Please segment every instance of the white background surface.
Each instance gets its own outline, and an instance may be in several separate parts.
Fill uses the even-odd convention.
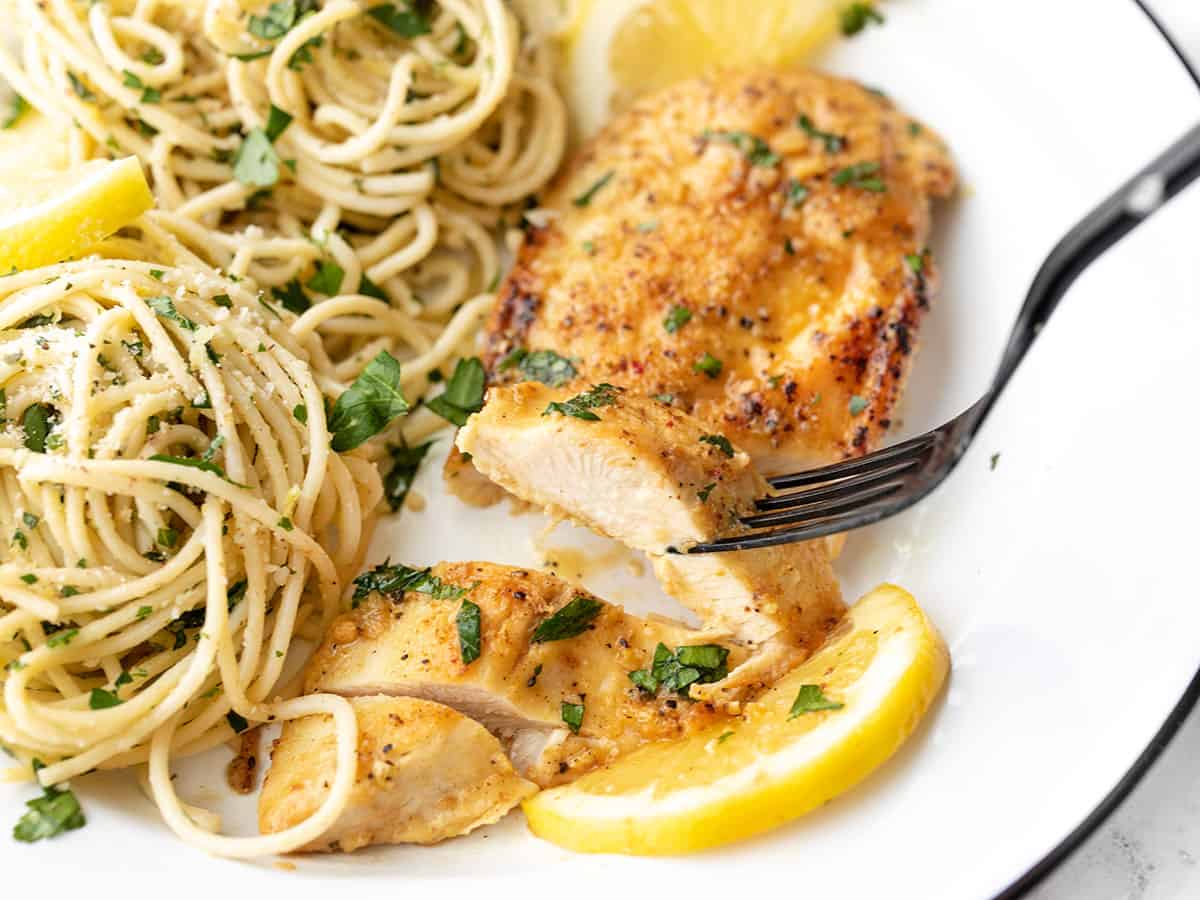
[[[87,783],[88,830],[28,848],[0,841],[5,896],[127,897],[161,884],[173,897],[486,896],[741,895],[748,890],[844,900],[981,900],[1006,886],[1080,821],[1140,751],[1192,677],[1200,651],[1200,608],[1194,602],[1195,529],[1189,512],[1159,529],[1121,527],[1092,509],[1113,463],[1168,449],[1185,459],[1200,440],[1200,422],[1188,406],[1200,331],[1198,238],[1200,188],[1195,188],[1086,274],[1045,332],[956,478],[920,508],[851,543],[845,567],[848,597],[884,578],[912,587],[952,643],[956,663],[950,689],[912,745],[864,786],[821,812],[759,841],[683,860],[577,857],[526,837],[518,818],[477,836],[431,849],[391,848],[344,857],[305,858],[296,872],[207,858],[168,836],[151,808],[114,776]],[[909,433],[940,422],[978,396],[1037,261],[1078,214],[1181,132],[1200,103],[1152,42],[1126,0],[931,0],[891,5],[888,25],[840,48],[834,70],[860,74],[945,130],[964,164],[965,196],[947,212],[938,237],[948,300],[931,320],[906,415]],[[1200,722],[1192,726],[1128,807],[1037,898],[1200,897],[1200,879],[1179,853],[1200,853],[1200,828],[1182,832],[1199,805]],[[413,520],[387,545],[409,563],[476,557],[528,565],[530,523],[498,508],[483,514],[452,506],[446,515]],[[1118,513],[1149,517],[1179,503],[1200,506],[1200,491],[1165,465],[1149,467],[1121,496]],[[1160,5],[1200,54],[1199,0],[1160,0]],[[601,595],[632,606],[648,597],[599,586]],[[0,809],[14,809],[19,791],[0,791]],[[192,801],[211,801],[184,778],[180,786]],[[995,472],[986,463],[996,450],[1004,454]]]
[[[1181,900],[1200,897],[1200,706],[1189,717],[1169,747],[1120,809],[1064,864],[1030,895],[1030,900]],[[1150,0],[1149,4],[1196,67],[1200,67],[1200,0]],[[1200,199],[1195,191],[1179,200],[1186,206],[1193,221],[1200,221]],[[1200,303],[1200,282],[1186,301]]]

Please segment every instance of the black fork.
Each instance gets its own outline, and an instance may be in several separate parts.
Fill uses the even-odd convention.
[[[783,492],[756,501],[759,513],[741,518],[751,531],[687,547],[687,553],[707,553],[758,548],[817,538],[869,525],[908,509],[939,486],[959,462],[1010,379],[1070,285],[1087,266],[1200,175],[1200,127],[1196,126],[1081,220],[1055,245],[1033,280],[988,391],[979,400],[955,418],[926,433],[867,455],[816,469],[769,479],[772,488]]]

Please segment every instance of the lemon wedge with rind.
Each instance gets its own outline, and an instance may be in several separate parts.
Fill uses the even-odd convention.
[[[880,586],[860,600],[826,646],[750,705],[738,720],[679,741],[651,744],[567,786],[544,791],[523,804],[531,830],[544,839],[576,851],[655,855],[686,853],[743,839],[793,820],[855,786],[891,756],[913,732],[946,681],[950,658],[943,639],[909,593],[892,585]],[[788,716],[802,686],[817,685],[823,695],[842,707]]]
[[[113,161],[92,161],[72,169],[31,174],[18,181],[6,181],[0,185],[0,273],[30,269],[79,256],[153,207],[154,200],[138,160],[134,157]]]

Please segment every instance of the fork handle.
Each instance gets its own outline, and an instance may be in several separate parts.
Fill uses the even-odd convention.
[[[976,405],[973,427],[977,426],[987,414],[1063,296],[1079,274],[1099,256],[1200,176],[1200,124],[1197,124],[1152,162],[1119,188],[1071,229],[1052,250],[1035,276],[1008,342],[990,389]]]

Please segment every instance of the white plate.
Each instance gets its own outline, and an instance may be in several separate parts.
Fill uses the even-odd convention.
[[[1192,189],[1093,267],[1071,291],[953,481],[911,514],[855,535],[840,565],[849,597],[882,580],[894,580],[914,591],[952,646],[955,666],[948,693],[910,745],[860,789],[793,825],[741,846],[688,858],[651,860],[572,855],[528,836],[519,815],[470,838],[433,848],[381,848],[349,856],[298,859],[296,872],[205,857],[175,840],[124,776],[100,776],[78,784],[91,824],[59,840],[28,846],[0,839],[6,896],[143,894],[150,885],[176,896],[286,891],[290,897],[326,897],[331,889],[401,892],[425,889],[493,895],[626,893],[707,897],[729,885],[824,897],[983,898],[1007,891],[1061,846],[1117,787],[1181,702],[1200,664],[1200,611],[1194,579],[1194,535],[1187,513],[1200,504],[1193,454],[1200,432],[1190,395],[1200,343],[1196,239],[1200,191]],[[946,274],[903,416],[905,433],[917,432],[958,412],[982,390],[1035,266],[1065,227],[1200,117],[1200,92],[1160,34],[1134,3],[1120,0],[1009,0],[1003,3],[922,0],[887,6],[888,22],[837,49],[826,65],[879,87],[944,133],[962,166],[965,191],[941,213],[935,248]],[[437,472],[429,465],[418,488],[432,505],[380,531],[374,552],[417,563],[473,558],[534,565],[530,536],[542,526],[541,517],[472,511],[437,495]],[[223,752],[182,779],[189,798],[226,809],[231,826],[249,827],[248,806],[221,796]],[[665,601],[653,582],[623,574],[620,566],[587,582],[605,596],[643,610]],[[4,788],[0,806],[14,820],[27,789]],[[551,544],[582,540],[603,551],[603,542],[559,531]]]

